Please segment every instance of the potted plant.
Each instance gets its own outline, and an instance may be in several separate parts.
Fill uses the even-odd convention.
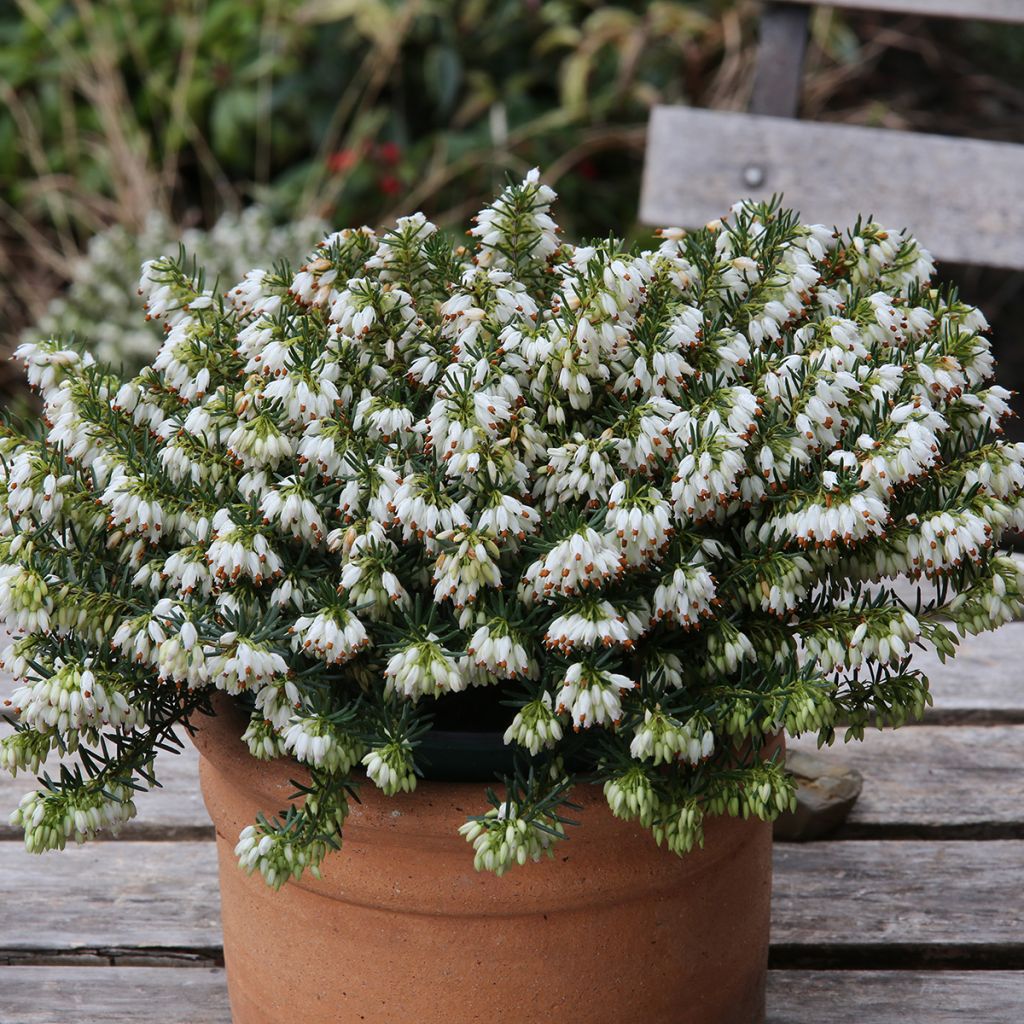
[[[30,380],[45,398],[45,437],[5,432],[0,613],[19,632],[2,661],[22,682],[7,704],[17,729],[1,746],[7,768],[34,771],[53,750],[70,758],[14,811],[31,851],[55,849],[131,818],[135,793],[155,783],[154,757],[187,722],[200,749],[204,793],[218,832],[228,982],[236,1021],[753,1022],[762,1019],[770,886],[770,821],[794,799],[780,754],[782,733],[816,732],[824,743],[922,714],[928,682],[909,660],[918,646],[953,654],[958,634],[992,628],[1021,611],[1021,574],[995,545],[1022,522],[1022,448],[1000,438],[1009,393],[996,386],[983,315],[931,281],[931,260],[909,235],[863,221],[846,233],[804,224],[776,203],[744,203],[698,232],[666,230],[650,252],[611,239],[580,247],[562,242],[549,210],[554,195],[534,174],[504,190],[458,245],[417,214],[380,236],[365,228],[332,233],[298,271],[257,269],[225,292],[179,259],[145,263],[140,287],[148,317],[166,321],[167,337],[155,361],[129,382],[54,340],[21,347]],[[910,605],[891,584],[901,574],[932,584]]]

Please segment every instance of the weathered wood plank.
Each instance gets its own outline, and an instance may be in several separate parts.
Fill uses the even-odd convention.
[[[810,14],[806,7],[771,2],[764,4],[759,25],[759,45],[750,102],[750,113],[789,117],[795,117],[798,112]]]
[[[929,17],[944,17],[975,20],[1006,21],[1013,23],[1024,23],[1024,9],[1019,0],[780,0],[785,3],[859,9],[900,14],[913,14]]]
[[[822,1024],[822,1007],[828,1005],[828,1024],[918,1024],[991,1024],[1016,1020],[1024,1003],[1024,972],[800,971],[771,971],[768,976],[768,1024]],[[0,969],[0,996],[9,1019],[24,1024],[53,1024],[55,1006],[69,1019],[110,1024],[138,1024],[141,1006],[147,1018],[165,1024],[231,1024],[224,973],[219,968],[178,971],[159,968],[78,968],[12,967]]]
[[[813,736],[787,740],[789,749],[808,751],[860,772],[864,780],[862,793],[837,837],[847,838],[1024,838],[1024,725],[980,727],[945,727],[923,726],[869,734],[863,743],[835,744],[818,752]]]
[[[1019,202],[1018,183],[1024,179],[1024,146],[933,135],[679,107],[655,106],[650,119],[639,219],[646,224],[696,226],[725,214],[732,202],[744,197],[767,198],[780,192],[805,220],[844,228],[853,224],[859,214],[870,214],[891,229],[909,227],[926,247],[939,258],[978,265],[1024,268],[1024,205]]]
[[[993,632],[965,638],[960,644],[956,658],[942,664],[935,655],[921,653],[915,659],[915,665],[925,671],[929,678],[935,706],[926,711],[924,722],[932,724],[967,723],[1024,723],[1024,623],[1014,622]]]
[[[861,1024],[965,1024],[1007,1024],[1021,1019],[1024,1008],[1024,972],[979,971],[975,972],[849,971],[770,971],[768,982],[768,1012],[766,1024]]]
[[[0,962],[32,953],[77,951],[118,959],[116,951],[138,950],[157,955],[170,950],[218,952],[220,947],[219,897],[216,875],[216,849],[213,842],[98,842],[39,857],[26,853],[20,843],[0,843],[0,890],[8,895],[0,906]]]
[[[902,967],[913,967],[916,961],[960,962],[993,957],[1012,967],[1024,961],[1024,892],[1019,884],[1024,862],[1024,841],[920,842],[845,841],[776,847],[773,943],[782,965],[857,966],[849,957],[901,958]],[[185,842],[141,843],[99,843],[48,856],[45,866],[13,843],[0,843],[0,890],[10,894],[0,907],[0,962],[53,961],[55,951],[69,963],[77,951],[94,963],[98,957],[118,962],[130,956],[135,964],[181,952],[215,957],[221,947],[214,844]]]
[[[780,844],[776,847],[772,942],[777,966],[914,966],[932,962],[951,965],[986,961],[990,967],[1020,967],[1024,953],[1024,894],[1019,883],[1024,863],[1024,841],[879,842],[846,841],[803,844]]]
[[[168,1024],[230,1024],[231,1019],[223,970],[216,969],[170,970],[162,968],[24,967],[0,968],[0,999],[5,1020],[22,1024],[53,1024],[59,1007],[59,1020],[121,1024],[138,1024],[143,1020]]]

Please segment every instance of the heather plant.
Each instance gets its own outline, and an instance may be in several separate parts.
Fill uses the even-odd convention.
[[[776,733],[816,733],[823,744],[922,715],[928,682],[911,657],[922,647],[952,655],[959,636],[993,628],[1022,610],[1020,569],[996,550],[1002,535],[1024,522],[1022,448],[1001,438],[1009,394],[996,384],[984,316],[933,280],[930,257],[908,234],[865,221],[845,231],[804,223],[777,203],[738,203],[726,217],[692,233],[666,228],[652,249],[628,248],[613,238],[579,246],[562,241],[550,208],[555,194],[532,173],[479,213],[464,242],[448,239],[420,214],[379,235],[364,227],[329,234],[296,273],[264,268],[215,293],[185,259],[157,258],[142,268],[146,314],[169,328],[157,358],[130,381],[56,340],[23,345],[19,352],[45,402],[45,437],[5,432],[0,612],[19,634],[1,658],[20,683],[7,704],[16,730],[0,747],[8,769],[35,771],[52,751],[64,761],[13,813],[31,851],[61,847],[131,818],[136,794],[155,782],[154,754],[176,744],[176,725],[228,698],[249,711],[244,738],[254,758],[290,757],[307,768],[289,808],[270,807],[238,837],[239,862],[277,887],[340,846],[352,792],[373,785],[388,794],[415,790],[433,716],[462,707],[472,728],[483,705],[498,715],[516,766],[463,827],[479,868],[499,872],[550,853],[569,832],[571,787],[602,784],[612,813],[638,822],[677,855],[701,843],[705,818],[722,814],[771,818],[792,804],[793,786],[770,746]]]
[[[118,224],[92,237],[83,256],[73,264],[67,289],[49,303],[43,317],[21,334],[24,342],[44,337],[75,339],[99,361],[134,374],[156,355],[164,335],[165,319],[141,317],[141,301],[138,296],[138,269],[144,260],[158,255],[176,256],[182,246],[192,260],[202,266],[209,280],[233,283],[260,260],[271,266],[280,260],[295,260],[326,234],[327,227],[321,220],[309,217],[277,226],[267,209],[253,205],[240,213],[226,212],[208,230],[196,227],[181,230],[159,211],[151,211],[140,234]]]

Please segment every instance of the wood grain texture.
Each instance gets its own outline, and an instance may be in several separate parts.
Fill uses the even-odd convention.
[[[231,1024],[224,971],[217,969],[170,970],[164,968],[0,967],[0,1003],[3,1007],[3,1020],[20,1024],[53,1024],[57,1020],[87,1024],[139,1024],[144,1021],[154,1024]],[[55,1007],[60,1007],[60,1017],[55,1016]]]
[[[1024,972],[802,971],[770,971],[768,976],[768,1024],[822,1024],[822,1007],[828,1006],[828,1024],[964,1024],[1006,1024],[1024,1015]],[[139,1024],[142,1007],[146,1020],[168,1024],[231,1024],[224,973],[219,969],[169,970],[161,968],[77,968],[11,967],[0,969],[0,997],[8,1019],[23,1024],[54,1024],[54,1006],[60,1006],[65,1019],[108,1024]]]
[[[879,842],[844,841],[776,845],[772,937],[773,947],[803,961],[826,963],[833,959],[846,966],[857,966],[851,958],[858,950],[863,957],[954,960],[993,954],[1017,962],[1024,951],[1024,893],[1020,884],[1024,863],[1024,841]]]
[[[919,654],[913,663],[928,675],[935,705],[925,713],[925,723],[1024,723],[1024,622],[1015,622],[989,633],[965,638],[960,644],[956,658],[943,664],[932,654]]]
[[[860,948],[876,952],[882,946],[903,957],[935,958],[968,957],[993,949],[1011,960],[1024,956],[1024,891],[1019,883],[1024,865],[1024,841],[922,842],[846,841],[776,846],[772,938],[787,964],[796,959],[826,966]],[[0,904],[0,963],[53,962],[56,953],[68,963],[78,954],[96,961],[144,963],[150,957],[172,960],[177,953],[216,958],[221,944],[214,844],[201,842],[141,843],[98,843],[50,856],[45,871],[15,843],[0,843],[0,888],[17,896]]]
[[[818,751],[813,736],[787,740],[787,748],[816,753],[838,765],[855,769],[863,775],[863,789],[838,837],[846,838],[1024,838],[1024,725],[981,727],[945,727],[923,726],[869,734],[863,743],[841,743]]]
[[[1019,0],[782,0],[780,2],[803,6],[808,4],[849,9],[858,9],[899,14],[912,14],[930,17],[944,17],[977,20],[1002,21],[1014,23],[1024,23],[1024,8]]]
[[[828,1007],[828,1024],[948,1024],[1008,1022],[1017,1020],[1024,1002],[1024,972],[1005,971],[963,972],[871,971],[771,971],[768,975],[768,1024],[821,1024],[821,1007]],[[69,1019],[96,1024],[138,1024],[143,1006],[145,1020],[169,1024],[231,1024],[226,989],[222,970],[169,971],[161,968],[61,968],[15,967],[0,969],[0,995],[7,1020],[19,1024],[53,1024],[53,1007],[59,1006]]]
[[[51,951],[75,952],[117,960],[119,951],[138,951],[158,955],[174,950],[217,953],[221,945],[215,844],[211,842],[96,842],[41,856],[45,861],[25,852],[20,842],[0,843],[0,891],[17,896],[0,902],[0,961]]]
[[[770,2],[763,6],[759,27],[759,44],[749,107],[752,113],[794,118],[798,112],[810,14],[808,7]]]
[[[768,1012],[766,1024],[881,1024],[1006,1024],[1024,1019],[1024,972],[986,971],[982,972],[844,971],[770,971],[768,982]]]
[[[797,208],[805,221],[847,228],[862,214],[871,215],[890,229],[909,227],[924,246],[940,259],[986,266],[1024,268],[1024,204],[1020,203],[1019,182],[1024,180],[1024,146],[871,128],[669,106],[654,107],[650,120],[640,208],[640,221],[653,225],[698,226],[725,214],[733,202],[743,197],[766,198],[782,192],[787,205]]]

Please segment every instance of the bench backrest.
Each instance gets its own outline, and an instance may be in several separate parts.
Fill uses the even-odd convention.
[[[642,223],[694,227],[722,215],[738,197],[766,198],[779,192],[808,221],[848,227],[859,214],[869,214],[891,228],[909,227],[925,247],[942,260],[1024,270],[1024,145],[795,120],[806,30],[807,5],[791,0],[766,6],[750,115],[671,106],[654,108],[650,121],[640,211]],[[1024,21],[1024,0],[817,0],[818,4]]]
[[[919,15],[929,17],[944,17],[977,20],[1020,22],[1024,19],[1022,12],[1022,0],[782,0],[788,3],[804,3],[813,5]]]

